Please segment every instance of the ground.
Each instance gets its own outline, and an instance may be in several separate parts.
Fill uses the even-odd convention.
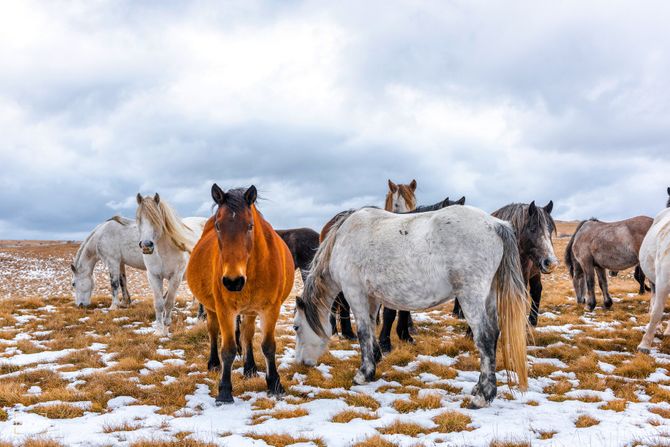
[[[217,375],[206,371],[208,343],[205,325],[194,318],[196,311],[185,284],[181,289],[170,338],[157,338],[150,330],[153,314],[152,297],[143,272],[129,271],[128,279],[134,300],[131,309],[107,311],[110,301],[108,279],[101,267],[96,271],[97,283],[92,310],[74,308],[68,266],[78,246],[74,243],[0,241],[0,445],[52,446],[117,445],[148,446],[177,445],[284,446],[288,445],[369,446],[470,445],[481,446],[670,445],[670,340],[656,340],[652,355],[635,353],[647,320],[649,294],[639,296],[630,270],[609,281],[615,302],[612,310],[603,310],[600,295],[595,312],[587,312],[577,303],[564,265],[545,279],[539,327],[533,331],[528,353],[531,375],[529,390],[524,394],[507,388],[503,371],[499,376],[499,395],[489,409],[466,410],[469,393],[477,378],[478,357],[465,333],[464,323],[451,317],[452,304],[413,315],[418,330],[414,346],[394,340],[395,350],[379,364],[376,382],[366,386],[351,386],[359,361],[357,344],[333,338],[330,352],[316,369],[293,364],[294,333],[292,328],[293,296],[286,300],[277,332],[279,370],[287,394],[283,399],[268,398],[262,376],[244,380],[239,359],[233,379],[235,404],[219,407],[214,406]],[[557,255],[561,256],[575,223],[561,223],[554,241]],[[261,351],[256,349],[256,361],[263,366]]]

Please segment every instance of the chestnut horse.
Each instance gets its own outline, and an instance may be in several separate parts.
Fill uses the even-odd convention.
[[[244,374],[248,377],[256,374],[251,341],[254,333],[256,315],[260,316],[263,339],[261,345],[266,362],[266,380],[269,394],[280,395],[284,393],[275,363],[275,327],[283,301],[287,298],[292,288],[294,276],[294,265],[288,247],[256,208],[257,191],[253,185],[247,189],[232,189],[226,193],[215,183],[212,187],[212,198],[218,207],[215,214],[207,221],[201,238],[193,249],[187,269],[188,284],[193,294],[204,307],[207,313],[207,321],[210,340],[210,355],[208,366],[210,370],[219,369],[223,363],[216,404],[232,403],[231,367],[236,354],[235,323],[237,315],[244,315],[241,328],[242,342],[245,346]],[[220,331],[222,340],[221,359],[217,349],[217,338]]]

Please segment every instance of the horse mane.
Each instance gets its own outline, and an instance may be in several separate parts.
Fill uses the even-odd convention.
[[[409,185],[401,184],[397,185],[399,193],[403,198],[408,206],[409,210],[414,210],[416,207],[416,197]],[[385,211],[392,211],[393,192],[389,190],[387,193],[385,200]]]
[[[133,223],[134,222],[130,219],[117,215],[115,215],[107,220],[108,221],[105,222],[114,221],[118,223],[123,226],[127,226]]]
[[[326,296],[329,291],[328,283],[332,280],[328,271],[333,247],[336,239],[336,235],[337,231],[347,218],[358,210],[353,209],[341,212],[332,220],[332,226],[319,246],[311,263],[309,272],[305,281],[302,299],[297,299],[297,304],[304,312],[308,323],[314,332],[322,337],[326,337],[325,329],[321,323],[319,316],[321,310],[325,309],[329,310],[326,300]]]
[[[510,222],[518,239],[524,226],[529,223],[528,204],[516,203],[511,203],[497,210],[492,213],[493,216],[502,220]],[[543,207],[537,206],[538,211],[535,215],[538,220],[537,223],[544,227],[545,226],[549,228],[550,232],[555,233],[556,231],[556,226],[554,221],[550,214],[545,211]]]
[[[148,219],[153,226],[159,230],[159,236],[166,235],[179,250],[188,252],[190,253],[194,244],[193,239],[193,233],[181,220],[171,206],[161,200],[157,203],[153,198],[144,198],[138,206],[136,215],[138,220],[143,216]]]

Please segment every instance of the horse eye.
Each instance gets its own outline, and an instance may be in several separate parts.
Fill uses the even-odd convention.
[[[251,231],[253,228],[253,223],[250,223],[248,226],[248,231]]]
[[[219,222],[217,220],[214,225],[216,231],[219,232],[220,230]]]
[[[300,327],[299,325],[294,325],[293,328],[295,331],[295,332],[299,332],[298,331]]]
[[[72,282],[72,286],[73,288],[76,287],[75,284],[75,282]]]

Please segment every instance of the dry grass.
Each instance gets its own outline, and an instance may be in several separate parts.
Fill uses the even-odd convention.
[[[84,415],[84,410],[79,407],[73,405],[62,403],[42,405],[33,408],[30,412],[35,413],[50,419],[70,419],[80,417]]]
[[[366,394],[358,393],[351,393],[343,396],[343,399],[348,405],[358,407],[366,407],[374,411],[378,409],[380,406],[379,402],[371,396]]]
[[[441,398],[438,394],[432,393],[427,393],[420,397],[404,400],[406,399],[397,400],[393,402],[392,407],[401,413],[410,413],[422,409],[434,409],[441,408]]]
[[[666,419],[670,419],[670,409],[665,408],[661,407],[653,407],[648,409],[649,412],[656,414]]]
[[[396,447],[396,445],[391,442],[386,440],[380,435],[375,435],[364,440],[356,443],[351,446],[354,447]]]
[[[630,360],[617,367],[614,371],[614,374],[629,378],[642,379],[647,377],[656,370],[655,362],[653,358],[646,354],[638,353]]]
[[[427,429],[419,424],[411,422],[407,422],[399,420],[395,420],[394,422],[386,426],[377,429],[380,433],[388,435],[395,434],[401,434],[409,436],[416,436],[422,433],[426,433],[432,430]]]
[[[206,443],[189,439],[179,439],[175,441],[138,440],[130,445],[132,447],[215,447],[217,444],[210,443]]]
[[[587,415],[580,415],[576,420],[574,425],[578,428],[583,428],[590,427],[596,425],[597,425],[601,422],[599,420]]]
[[[332,417],[331,421],[337,423],[347,423],[355,419],[372,420],[378,418],[377,414],[355,410],[343,410]]]
[[[531,447],[531,443],[528,441],[523,441],[511,439],[509,440],[493,440],[489,445],[489,447]]]
[[[262,434],[249,433],[244,436],[248,437],[252,439],[261,440],[271,446],[280,447],[285,447],[294,444],[312,442],[321,447],[326,447],[323,441],[319,439],[313,439],[302,437],[296,437],[286,434],[270,434],[260,435]]]
[[[615,399],[610,401],[609,401],[605,404],[600,406],[599,409],[604,410],[609,410],[617,412],[621,412],[624,411],[628,403],[629,402],[623,399]]]
[[[468,426],[472,421],[468,415],[455,411],[445,411],[432,418],[432,421],[438,426],[436,430],[442,433],[458,432],[467,430],[471,430]]]
[[[132,431],[136,430],[141,427],[139,424],[134,424],[128,421],[125,421],[120,423],[114,424],[107,424],[103,425],[103,433],[112,433],[126,431]]]

